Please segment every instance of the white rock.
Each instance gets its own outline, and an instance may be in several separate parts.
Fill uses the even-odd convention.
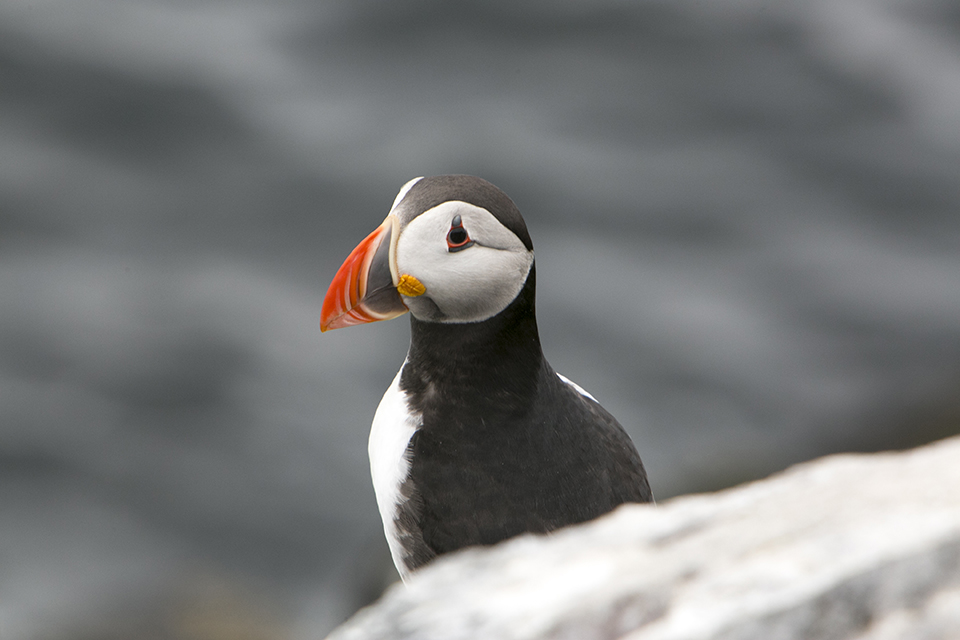
[[[655,507],[630,505],[596,521],[547,536],[524,536],[489,549],[472,549],[445,557],[415,575],[406,587],[397,584],[376,604],[360,612],[330,636],[331,640],[415,638],[419,640],[497,639],[512,640],[550,638],[656,640],[753,639],[960,640],[960,437],[904,453],[834,456],[801,465],[771,478],[716,494],[681,497]]]

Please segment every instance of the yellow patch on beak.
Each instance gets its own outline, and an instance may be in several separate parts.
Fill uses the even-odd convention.
[[[425,286],[416,278],[414,276],[407,274],[402,274],[399,279],[397,290],[400,294],[409,297],[414,297],[422,295],[426,290]]]

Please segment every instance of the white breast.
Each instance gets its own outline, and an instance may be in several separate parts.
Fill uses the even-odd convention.
[[[403,551],[398,537],[394,519],[400,496],[400,487],[410,472],[410,462],[405,453],[413,434],[422,424],[422,416],[411,411],[404,392],[399,388],[402,367],[385,393],[377,409],[369,436],[368,449],[372,479],[386,538],[395,564],[402,577],[406,577],[407,572],[403,560]]]
[[[561,374],[557,373],[557,374],[561,381],[562,381],[570,386],[580,394],[585,397],[595,402],[597,402],[595,398],[589,393],[577,384],[572,381]]]

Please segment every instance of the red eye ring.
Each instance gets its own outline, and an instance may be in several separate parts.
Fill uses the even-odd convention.
[[[447,235],[448,252],[456,252],[465,249],[475,244],[462,224],[461,216],[459,214],[453,217],[450,230]]]

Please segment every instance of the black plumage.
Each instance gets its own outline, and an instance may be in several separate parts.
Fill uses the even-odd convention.
[[[520,295],[501,313],[481,323],[449,324],[422,322],[411,316],[412,337],[408,360],[402,371],[400,384],[413,411],[422,414],[422,424],[407,447],[411,471],[400,489],[404,502],[398,506],[396,522],[408,569],[414,570],[438,555],[468,546],[492,544],[525,532],[545,532],[598,517],[625,502],[651,502],[652,495],[640,457],[623,428],[604,408],[560,379],[542,355],[535,315],[535,268],[531,271]]]

